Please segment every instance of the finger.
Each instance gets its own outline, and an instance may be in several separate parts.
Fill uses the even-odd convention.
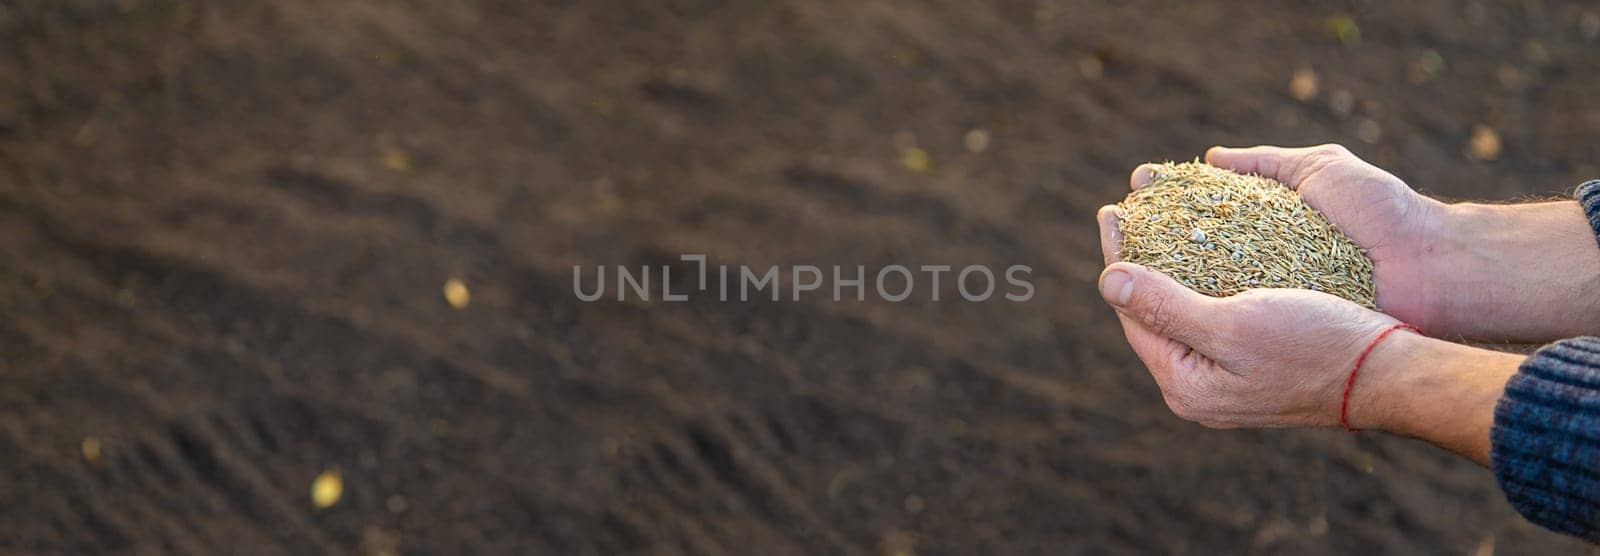
[[[1126,339],[1135,353],[1144,363],[1159,387],[1164,391],[1172,386],[1175,366],[1171,363],[1181,356],[1174,356],[1175,352],[1185,352],[1189,348],[1169,338],[1160,336],[1138,321],[1118,311],[1118,317],[1123,327]]]
[[[1170,339],[1157,335],[1141,323],[1119,312],[1117,315],[1130,346],[1146,365],[1157,383],[1163,390],[1169,386],[1172,366],[1169,362],[1176,343]],[[1101,237],[1101,245],[1105,261],[1108,265],[1120,261],[1120,248],[1122,237],[1120,226],[1120,209],[1113,205],[1107,205],[1100,208],[1097,215]]]
[[[1099,226],[1102,251],[1104,260],[1107,265],[1121,260],[1120,255],[1120,248],[1122,240],[1122,234],[1120,228],[1120,209],[1113,205],[1107,205],[1100,208],[1096,215]]]
[[[1258,146],[1245,148],[1213,147],[1207,150],[1205,157],[1207,163],[1241,173],[1251,173],[1279,181],[1296,190],[1309,171],[1317,167],[1313,162],[1323,158],[1350,154],[1343,147],[1336,145],[1321,145],[1316,147],[1288,148],[1273,146]]]
[[[1105,300],[1123,314],[1142,324],[1155,334],[1204,351],[1213,344],[1211,330],[1221,328],[1217,320],[1223,316],[1218,311],[1219,305],[1216,301],[1182,285],[1166,275],[1142,266],[1124,262],[1116,262],[1107,267],[1100,277],[1100,290]]]
[[[1140,189],[1148,185],[1152,179],[1156,165],[1150,164],[1142,164],[1134,169],[1130,177],[1130,185],[1131,189],[1136,190]]]

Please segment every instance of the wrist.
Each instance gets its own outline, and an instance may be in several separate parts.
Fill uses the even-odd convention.
[[[1346,416],[1349,427],[1360,430],[1379,430],[1400,434],[1412,421],[1403,392],[1414,387],[1424,380],[1417,368],[1432,346],[1430,340],[1410,330],[1400,329],[1390,334],[1377,344],[1355,370],[1356,378],[1350,389]]]
[[[1407,331],[1397,331],[1375,347],[1362,367],[1352,394],[1349,418],[1353,427],[1375,429],[1398,435],[1422,439],[1481,462],[1487,461],[1489,435],[1495,408],[1508,378],[1516,372],[1523,356],[1471,347],[1426,337]]]
[[[1493,340],[1540,342],[1586,330],[1596,325],[1597,308],[1587,305],[1600,291],[1600,249],[1580,207],[1572,200],[1509,205],[1462,203],[1441,206],[1432,232],[1418,254],[1428,309],[1416,323],[1434,334]]]

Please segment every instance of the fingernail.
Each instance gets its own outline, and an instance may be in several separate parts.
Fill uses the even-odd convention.
[[[1133,190],[1140,189],[1148,185],[1152,180],[1156,166],[1149,164],[1142,164],[1134,170],[1131,180]]]
[[[1103,297],[1110,303],[1117,306],[1125,306],[1130,299],[1133,287],[1133,279],[1129,273],[1119,270],[1113,270],[1103,276],[1100,287]]]

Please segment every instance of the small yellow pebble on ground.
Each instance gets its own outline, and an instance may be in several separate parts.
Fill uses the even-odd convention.
[[[1334,38],[1344,46],[1349,47],[1356,47],[1361,41],[1361,34],[1359,26],[1353,18],[1345,15],[1331,16],[1325,20],[1325,27]]]
[[[88,463],[93,464],[97,463],[101,456],[102,452],[100,441],[94,437],[85,437],[81,443],[80,448],[83,459]]]
[[[1289,86],[1291,96],[1297,101],[1305,102],[1314,98],[1319,90],[1317,73],[1309,67],[1297,69],[1292,75]]]
[[[985,151],[988,147],[991,139],[988,130],[974,128],[968,131],[964,137],[964,144],[968,151],[975,153],[980,153]]]
[[[460,309],[465,308],[470,301],[470,292],[464,283],[460,279],[451,278],[445,282],[443,289],[443,293],[446,300],[453,308]]]
[[[388,149],[383,156],[383,162],[386,167],[392,170],[402,172],[408,171],[411,167],[411,159],[405,152],[397,149]]]
[[[314,506],[319,509],[328,508],[338,503],[342,495],[342,479],[339,472],[335,470],[326,470],[315,478],[311,487],[311,496]]]
[[[901,162],[907,168],[913,171],[920,172],[927,172],[931,166],[931,157],[925,150],[915,147],[911,147],[902,150]]]
[[[1472,158],[1482,161],[1492,161],[1498,158],[1501,153],[1502,145],[1499,135],[1493,128],[1485,125],[1478,125],[1473,128],[1470,143],[1470,154]]]

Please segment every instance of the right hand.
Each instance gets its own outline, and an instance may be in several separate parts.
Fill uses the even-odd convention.
[[[1358,158],[1338,144],[1303,148],[1263,146],[1247,148],[1211,148],[1205,158],[1213,165],[1275,179],[1298,191],[1307,204],[1318,210],[1368,254],[1373,261],[1376,303],[1383,312],[1417,326],[1430,336],[1535,343],[1566,337],[1600,332],[1600,249],[1581,207],[1575,201],[1489,205],[1462,203],[1448,205],[1418,194],[1400,179]]]
[[[1244,173],[1254,173],[1276,180],[1299,192],[1306,203],[1323,214],[1342,232],[1348,236],[1373,259],[1376,303],[1382,311],[1434,335],[1456,335],[1434,308],[1442,306],[1427,263],[1431,260],[1434,238],[1438,235],[1446,205],[1417,193],[1399,178],[1358,158],[1341,145],[1328,145],[1300,148],[1261,146],[1246,148],[1212,147],[1206,154],[1206,163]]]

